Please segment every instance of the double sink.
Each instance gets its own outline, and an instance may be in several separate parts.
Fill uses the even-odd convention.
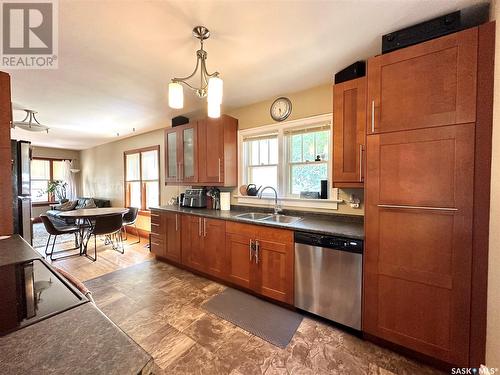
[[[292,216],[277,214],[271,214],[255,212],[247,212],[249,213],[244,213],[234,216],[238,218],[256,221],[276,223],[287,224],[291,224],[296,222],[302,219],[301,217]]]

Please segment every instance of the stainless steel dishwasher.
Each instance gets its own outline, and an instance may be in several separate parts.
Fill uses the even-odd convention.
[[[300,232],[295,232],[295,306],[299,308],[357,330],[361,330],[362,267],[363,240],[353,239]]]

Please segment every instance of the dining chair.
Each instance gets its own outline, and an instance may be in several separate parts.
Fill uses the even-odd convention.
[[[90,235],[94,235],[94,258],[88,255],[86,256],[95,262],[97,259],[97,244],[96,237],[99,235],[104,235],[108,237],[113,249],[123,254],[124,254],[124,249],[122,233],[122,214],[112,214],[114,215],[99,216],[95,218],[95,221],[90,229]]]
[[[72,254],[55,258],[53,257],[56,240],[59,235],[71,234],[75,234],[75,247],[73,248],[60,250],[55,252],[56,253],[66,252],[70,250],[74,250],[79,248],[79,242],[78,244],[79,234],[79,227],[71,225],[67,226],[56,226],[50,219],[47,215],[41,213],[40,217],[45,228],[49,235],[46,245],[45,249],[45,253],[46,259],[48,256],[51,261],[57,260],[71,256],[75,255],[77,254]],[[52,236],[54,236],[52,246],[49,252],[49,247]]]
[[[139,211],[137,207],[127,207],[129,211],[123,215],[123,230],[125,234],[125,239],[124,237],[125,242],[128,238],[128,235],[126,227],[128,225],[133,225],[135,229],[136,235],[139,239],[135,242],[134,242],[130,244],[135,244],[140,243],[141,240],[140,237],[136,224],[138,214],[138,210]]]

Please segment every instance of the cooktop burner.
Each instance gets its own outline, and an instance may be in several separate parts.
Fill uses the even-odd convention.
[[[27,262],[0,266],[0,336],[24,327],[38,321],[69,309],[89,301],[72,287],[59,275],[52,271],[42,259],[36,259]]]

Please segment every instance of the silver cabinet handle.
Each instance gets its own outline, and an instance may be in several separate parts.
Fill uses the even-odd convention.
[[[256,240],[255,243],[255,259],[257,265],[259,262],[259,256],[260,244],[258,240]]]
[[[200,238],[202,234],[202,226],[201,222],[202,220],[203,219],[199,218],[199,223],[198,227],[199,231],[198,232]]]
[[[376,101],[372,100],[371,105],[371,132],[374,133],[375,131],[375,102]]]
[[[205,217],[203,220],[203,235],[205,238],[207,234],[206,223],[207,219]]]
[[[251,238],[249,241],[249,261],[252,262],[253,252],[254,246],[253,241]]]
[[[376,206],[383,208],[407,209],[419,209],[426,210],[447,211],[458,211],[458,209],[457,208],[443,207],[434,207],[420,206],[400,205],[379,204]]]
[[[363,182],[363,146],[361,143],[359,146],[359,181],[362,182]]]
[[[178,230],[178,214],[175,214],[175,229],[177,233]]]
[[[221,158],[218,158],[218,182],[221,182]]]

